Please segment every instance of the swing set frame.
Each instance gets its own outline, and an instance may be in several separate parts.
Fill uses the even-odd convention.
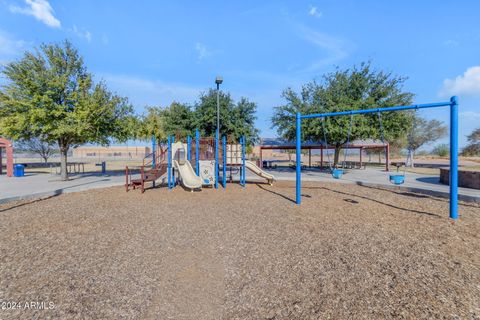
[[[348,115],[363,114],[377,113],[408,110],[414,110],[441,107],[450,107],[450,178],[449,182],[450,194],[450,198],[449,215],[451,219],[458,220],[458,104],[458,98],[454,96],[447,102],[443,102],[424,104],[420,104],[405,106],[397,106],[360,110],[344,111],[328,113],[302,115],[301,113],[296,113],[296,204],[301,205],[301,149],[302,143],[301,138],[302,128],[301,124],[303,119],[322,118]]]

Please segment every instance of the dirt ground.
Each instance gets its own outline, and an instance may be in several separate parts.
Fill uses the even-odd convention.
[[[479,205],[465,204],[460,207],[460,219],[455,223],[448,218],[448,201],[427,196],[340,184],[304,184],[303,203],[299,208],[292,201],[295,191],[293,183],[279,183],[274,186],[250,184],[244,189],[236,185],[229,185],[227,190],[206,190],[190,193],[179,187],[172,191],[161,188],[146,191],[143,195],[136,191],[126,192],[119,187],[68,194],[33,202],[17,202],[0,205],[0,318],[121,319],[347,319],[419,318],[480,319],[480,209]]]

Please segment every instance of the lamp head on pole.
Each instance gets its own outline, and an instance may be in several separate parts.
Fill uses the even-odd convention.
[[[218,87],[221,83],[222,85],[223,79],[221,76],[217,76],[215,80],[215,82],[217,85]]]

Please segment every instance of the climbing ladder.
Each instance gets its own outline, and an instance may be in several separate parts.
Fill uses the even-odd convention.
[[[131,187],[134,189],[140,187],[142,194],[145,190],[145,182],[152,182],[152,184],[167,172],[167,161],[168,149],[163,150],[160,145],[154,153],[150,153],[144,157],[143,162],[139,169],[140,169],[140,174],[136,178],[132,178],[132,171],[126,166],[125,172],[126,178],[126,182],[125,186],[127,193]]]

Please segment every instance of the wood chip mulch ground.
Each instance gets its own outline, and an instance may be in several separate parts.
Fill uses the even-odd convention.
[[[413,318],[480,319],[480,206],[473,204],[461,204],[459,221],[454,222],[448,218],[448,201],[422,195],[342,184],[311,183],[303,185],[303,206],[296,206],[292,201],[295,191],[293,183],[279,183],[273,186],[251,183],[244,189],[237,185],[229,185],[227,190],[206,189],[192,193],[178,187],[172,191],[161,188],[148,190],[143,194],[117,187],[68,194],[37,201],[16,202],[0,205],[0,319],[241,319],[368,319]]]

